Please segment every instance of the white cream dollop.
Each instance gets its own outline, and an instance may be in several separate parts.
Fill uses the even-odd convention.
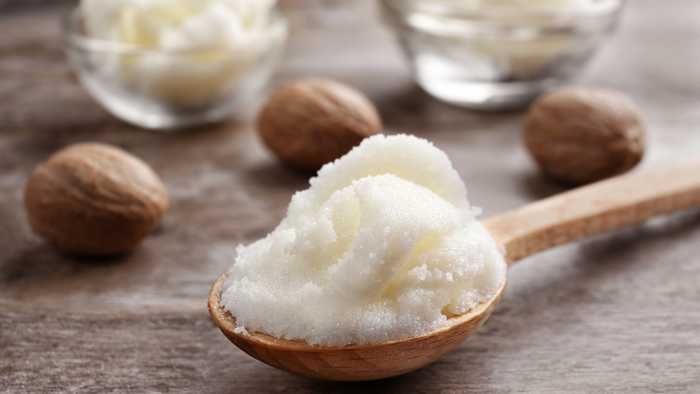
[[[465,313],[493,296],[505,281],[506,265],[497,245],[487,231],[475,218],[475,210],[468,203],[464,184],[444,153],[425,140],[405,135],[389,136],[378,135],[369,138],[339,160],[324,166],[310,182],[310,188],[294,194],[285,219],[266,237],[247,246],[241,246],[221,296],[222,305],[233,315],[240,330],[264,332],[279,338],[302,340],[312,344],[331,345],[361,344],[378,342],[423,334],[445,325],[450,316]]]
[[[275,0],[81,0],[80,8],[87,35],[121,45],[128,50],[101,52],[94,62],[100,67],[100,71],[128,84],[129,88],[158,98],[173,106],[190,107],[205,106],[227,94],[248,73],[254,70],[261,58],[275,45],[280,45],[286,34],[285,25],[272,23]]]

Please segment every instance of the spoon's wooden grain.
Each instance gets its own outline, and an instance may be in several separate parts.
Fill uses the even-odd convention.
[[[602,233],[633,225],[655,216],[700,206],[700,162],[665,170],[641,171],[621,176],[567,192],[488,219],[483,223],[506,253],[507,260],[512,263],[543,250],[588,236]],[[214,284],[209,295],[208,304],[210,314],[214,322],[233,343],[250,355],[272,366],[305,376],[322,379],[352,381],[378,379],[403,374],[425,366],[459,345],[485,322],[505,292],[505,282],[493,298],[468,314],[452,318],[447,326],[422,336],[369,345],[334,347],[322,347],[309,345],[303,342],[278,339],[262,333],[240,333],[235,331],[235,320],[220,304],[221,289],[226,277],[224,273]]]
[[[507,260],[512,263],[544,250],[589,236],[604,233],[640,223],[652,217],[690,208],[700,206],[700,162],[695,162],[668,169],[639,171],[605,180],[529,204],[521,208],[495,216],[483,222],[491,234],[505,250]]]
[[[283,340],[261,333],[243,334],[235,332],[235,319],[219,305],[222,284],[226,278],[225,274],[218,278],[211,290],[208,301],[209,312],[213,320],[228,339],[249,355],[274,367],[305,376],[329,380],[350,381],[373,380],[399,375],[415,370],[433,362],[443,354],[452,350],[462,343],[464,339],[484,323],[503,294],[505,283],[494,298],[467,314],[450,319],[449,324],[443,328],[422,336],[371,345],[327,347],[312,346],[300,341]]]

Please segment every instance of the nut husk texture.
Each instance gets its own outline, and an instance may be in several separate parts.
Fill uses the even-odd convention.
[[[563,183],[577,185],[596,181],[628,171],[640,162],[644,153],[645,130],[640,113],[634,104],[623,94],[610,90],[578,87],[565,89],[545,95],[532,105],[527,115],[524,133],[524,141],[532,156],[539,165],[545,174]]]
[[[47,240],[63,252],[82,255],[110,255],[122,253],[132,250],[156,227],[169,205],[167,192],[162,182],[147,164],[119,148],[97,143],[84,143],[70,146],[56,153],[35,168],[26,186],[25,193],[25,204],[30,224],[34,232]]]
[[[334,81],[323,79],[304,79],[285,85],[272,94],[259,113],[257,121],[258,131],[264,143],[278,158],[292,167],[306,171],[315,171],[323,165],[336,159],[348,152],[364,138],[382,131],[382,123],[376,108],[364,95],[352,88]]]

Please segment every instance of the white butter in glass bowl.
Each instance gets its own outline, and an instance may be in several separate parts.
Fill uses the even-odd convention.
[[[422,88],[435,97],[453,104],[479,110],[499,110],[523,107],[543,92],[565,84],[582,71],[585,65],[605,42],[616,27],[625,2],[624,0],[380,0],[382,14],[405,54],[416,81]]]
[[[66,23],[67,51],[85,86],[109,110],[123,119],[144,127],[165,128],[194,125],[221,119],[237,107],[251,100],[269,78],[282,51],[287,32],[285,20],[277,13],[275,0],[82,0],[79,7]]]

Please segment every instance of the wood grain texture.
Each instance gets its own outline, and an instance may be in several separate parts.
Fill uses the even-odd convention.
[[[641,223],[656,216],[700,207],[700,162],[696,161],[668,168],[637,171],[599,182],[529,204],[513,211],[504,213],[488,219],[484,223],[491,234],[504,249],[507,261],[513,263],[544,250],[589,236],[601,234]]]
[[[293,192],[305,187],[308,178],[281,167],[261,146],[252,130],[252,113],[213,128],[174,136],[140,131],[111,118],[84,92],[71,74],[62,53],[57,10],[26,7],[39,1],[5,0],[13,12],[0,14],[0,393],[65,392],[112,393],[179,392],[217,393],[378,392],[387,393],[638,392],[700,392],[700,257],[700,214],[691,212],[543,253],[511,268],[508,292],[486,325],[466,343],[427,368],[397,378],[361,384],[319,382],[278,371],[233,348],[208,318],[205,301],[213,280],[231,264],[236,243],[254,241],[277,225]],[[539,176],[519,141],[522,113],[478,114],[438,103],[415,88],[395,46],[376,21],[371,0],[288,2],[293,37],[274,86],[301,76],[333,77],[360,89],[376,103],[388,130],[414,133],[430,139],[447,152],[469,187],[470,199],[490,216],[563,191]],[[172,197],[172,207],[159,230],[130,256],[106,261],[77,260],[59,255],[31,233],[23,211],[21,190],[32,167],[58,149],[79,140],[113,143],[146,160],[163,179]],[[696,159],[700,150],[700,47],[695,38],[700,36],[700,2],[689,0],[631,0],[619,30],[582,77],[582,82],[623,90],[641,106],[648,126],[650,151],[641,166],[648,168]]]

